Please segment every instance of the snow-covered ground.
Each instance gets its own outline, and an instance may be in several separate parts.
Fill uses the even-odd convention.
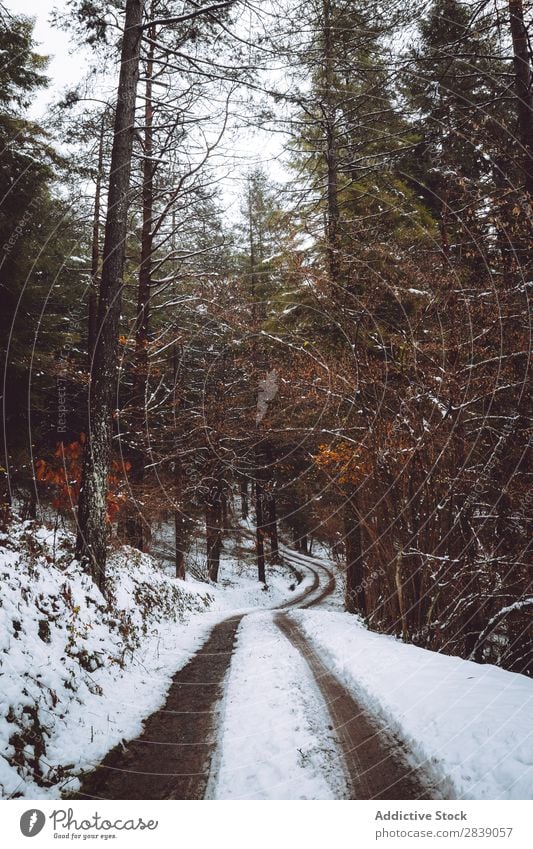
[[[96,764],[115,744],[138,736],[145,718],[163,705],[172,677],[203,644],[213,626],[232,612],[245,612],[226,682],[221,724],[209,791],[211,798],[344,798],[346,791],[344,768],[324,703],[305,661],[276,625],[271,610],[302,592],[313,580],[307,567],[332,566],[322,555],[312,559],[286,551],[287,558],[306,577],[298,587],[288,568],[268,569],[268,590],[256,580],[251,538],[225,540],[218,585],[174,579],[170,565],[162,568],[154,559],[127,547],[115,550],[108,562],[109,599],[105,600],[73,558],[73,537],[65,531],[54,532],[32,522],[16,522],[0,542],[0,797],[58,798],[62,791],[77,789],[75,774]],[[407,745],[415,764],[427,768],[450,798],[495,799],[533,798],[533,681],[523,676],[407,645],[394,638],[369,632],[353,616],[341,612],[341,583],[318,608],[291,612],[337,678]]]
[[[242,521],[240,525],[245,535],[235,530],[229,533],[224,539],[217,585],[209,585],[209,592],[211,597],[210,610],[225,612],[243,612],[255,608],[273,608],[287,601],[296,590],[300,594],[312,581],[312,574],[304,569],[300,571],[301,582],[297,583],[295,576],[287,567],[267,565],[267,587],[257,581],[257,567],[255,563],[255,542],[251,535],[251,523]],[[169,525],[161,525],[157,532],[157,541],[154,547],[158,553],[166,572],[170,577],[175,573],[171,553],[168,560],[160,556],[165,552],[172,552],[174,529]],[[204,540],[200,535],[192,542],[186,557],[187,565],[194,572],[205,572],[206,549]],[[195,581],[189,577],[186,586],[197,586],[205,589],[205,583]]]
[[[292,613],[334,673],[372,711],[406,742],[417,764],[423,765],[450,787],[452,798],[479,799],[533,799],[533,680],[518,674],[407,645],[392,637],[373,633],[358,625],[354,617],[348,614],[313,610]]]
[[[325,706],[304,658],[291,644],[273,621],[272,613],[253,613],[242,620],[238,631],[237,644],[226,684],[217,755],[214,760],[209,797],[217,799],[346,799],[346,782],[342,760]]]
[[[231,611],[273,606],[295,593],[293,575],[280,568],[271,575],[267,592],[256,579],[252,564],[241,561],[237,554],[224,553],[218,587],[193,580],[177,581],[152,558],[126,546],[112,554],[108,562],[109,605],[72,557],[74,538],[64,530],[54,532],[32,522],[15,522],[0,544],[0,797],[57,798],[63,790],[75,790],[79,783],[71,776],[96,764],[117,742],[134,738],[141,732],[143,720],[162,705],[174,673],[183,666],[205,641],[212,627]]]
[[[215,597],[211,606],[211,610],[238,611],[254,608],[273,608],[285,602],[295,594],[299,594],[312,583],[312,574],[307,570],[300,571],[301,580],[298,584],[293,573],[285,567],[267,565],[267,586],[265,587],[257,581],[257,568],[254,561],[255,551],[255,542],[247,537],[236,539],[234,534],[225,539],[221,559],[218,583],[211,591]]]

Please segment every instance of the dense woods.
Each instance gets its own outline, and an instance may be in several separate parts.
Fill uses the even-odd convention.
[[[531,394],[530,389],[533,166],[532,5],[521,0],[432,0],[421,4],[350,0],[290,0],[254,5],[239,1],[177,3],[160,0],[71,0],[55,20],[90,57],[90,75],[65,92],[39,125],[31,116],[32,97],[47,84],[46,58],[35,49],[31,21],[0,5],[0,197],[2,388],[1,524],[5,531],[14,512],[30,517],[52,511],[78,528],[78,556],[101,590],[105,591],[107,548],[115,538],[149,552],[161,521],[174,527],[176,577],[187,577],[189,541],[200,534],[205,541],[205,579],[216,582],[223,543],[246,519],[255,538],[259,581],[268,582],[269,564],[280,561],[282,538],[307,554],[317,542],[328,548],[344,570],[346,610],[363,618],[369,627],[420,646],[533,673],[531,558]],[[249,165],[231,154],[240,133],[251,139]]]

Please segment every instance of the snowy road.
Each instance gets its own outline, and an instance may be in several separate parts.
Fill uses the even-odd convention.
[[[270,566],[268,589],[256,580],[252,534],[227,541],[218,585],[173,579],[148,557],[128,548],[113,555],[109,563],[110,596],[114,600],[113,617],[78,565],[70,563],[73,538],[21,523],[4,556],[2,701],[0,790],[5,797],[60,798],[62,792],[106,799],[295,798],[367,798],[532,799],[533,782],[533,678],[433,651],[369,630],[357,617],[342,611],[342,580],[334,564],[318,549],[316,559],[283,549],[284,558],[301,577],[298,584],[288,569]],[[34,760],[22,765],[14,756],[14,728],[26,733],[34,705],[38,707],[37,718],[45,750],[40,762],[46,782],[34,772]],[[80,664],[72,650],[87,658],[108,658],[95,668]],[[127,654],[116,617],[132,628]],[[26,539],[39,551],[37,557],[24,553]],[[48,617],[49,636],[41,634],[42,617]]]
[[[219,747],[214,759],[207,797],[219,799],[324,799],[347,798],[347,777],[344,772],[341,752],[325,706],[306,662],[299,652],[282,633],[276,624],[272,612],[247,615],[239,628],[236,647],[224,695],[223,718],[219,732]]]
[[[341,607],[333,574],[321,560],[294,553],[284,547],[284,556],[299,570],[311,570],[316,579],[303,600],[285,605],[289,612],[263,612],[246,617],[240,625],[224,697],[223,719],[219,732],[219,743],[212,768],[208,797],[220,799],[326,799],[375,798],[408,799],[428,798],[430,794],[406,759],[402,747],[392,735],[383,732],[337,678],[330,672],[290,615],[291,608],[298,607],[303,618],[307,608]]]
[[[303,617],[307,608],[335,607],[336,585],[332,570],[323,562],[284,550],[284,555],[305,576],[301,592],[274,609],[236,615],[216,625],[207,641],[187,665],[175,675],[163,708],[147,718],[142,736],[111,751],[97,769],[87,776],[78,795],[83,798],[148,799],[269,799],[428,798],[429,792],[405,757],[401,746],[390,734],[383,736],[368,714],[325,665],[290,614],[297,607]]]

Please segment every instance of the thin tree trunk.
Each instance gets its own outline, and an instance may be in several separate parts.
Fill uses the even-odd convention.
[[[11,500],[7,476],[7,472],[0,468],[0,532],[4,534],[7,530],[11,514]]]
[[[402,556],[399,551],[396,558],[394,577],[395,577],[395,582],[402,633],[402,639],[407,642],[408,636],[408,631],[406,613],[405,590],[402,573]]]
[[[206,504],[206,534],[207,556],[207,570],[209,579],[214,582],[218,582],[218,576],[220,564],[221,540],[222,535],[221,530],[221,508],[220,501]]]
[[[274,564],[282,563],[279,548],[277,517],[277,507],[275,493],[273,486],[272,475],[272,471],[274,467],[274,457],[271,444],[268,441],[265,445],[265,452],[266,464],[265,473],[269,478],[268,483],[264,488],[264,497],[265,527],[269,538],[270,548],[270,562]]]
[[[264,519],[263,486],[257,479],[255,484],[256,504],[256,554],[258,573],[258,580],[263,583],[266,583],[264,544],[265,530]]]
[[[265,525],[265,509],[263,483],[260,479],[263,472],[259,449],[260,437],[258,433],[255,454],[255,480],[252,484],[255,495],[256,527],[256,558],[258,574],[258,581],[266,583],[264,541],[266,532]],[[257,329],[259,305],[256,303],[257,291],[256,251],[254,237],[251,181],[248,188],[248,207],[250,278],[250,292],[252,301],[251,320],[253,332]],[[252,344],[252,362],[254,373],[259,374],[259,354],[255,337]],[[260,422],[256,420],[256,425],[259,426]]]
[[[323,31],[324,53],[324,106],[327,177],[327,252],[330,278],[333,283],[337,283],[339,278],[340,270],[338,238],[338,230],[340,215],[338,200],[338,160],[336,130],[336,112],[334,100],[334,51],[331,18],[331,0],[323,0]]]
[[[362,552],[362,539],[359,519],[354,502],[354,496],[346,498],[344,509],[344,528],[346,559],[346,583],[345,606],[348,613],[360,613],[362,617],[366,615],[366,604],[364,584],[364,572]]]
[[[242,519],[247,520],[249,513],[248,490],[248,482],[245,477],[241,477],[240,482],[241,513]]]
[[[91,280],[89,292],[88,315],[88,346],[89,368],[93,357],[97,330],[97,307],[99,283],[98,277],[100,258],[100,250],[99,246],[100,234],[101,195],[102,191],[104,147],[106,114],[104,110],[102,117],[100,132],[94,206],[92,236],[91,265]]]
[[[132,437],[135,443],[126,450],[131,466],[128,476],[132,489],[132,500],[125,508],[124,528],[128,543],[142,551],[149,549],[151,535],[149,522],[143,504],[139,502],[145,477],[146,460],[145,433],[147,422],[146,402],[148,381],[148,352],[153,256],[153,197],[154,175],[153,152],[153,115],[152,86],[155,33],[153,27],[148,30],[150,40],[145,69],[144,129],[144,157],[143,162],[141,256],[139,270],[136,325],[135,330],[135,367],[133,381]]]
[[[175,574],[176,578],[185,580],[186,575],[185,562],[185,521],[181,510],[177,509],[174,512],[175,546]]]
[[[176,492],[175,499],[176,504],[174,512],[175,547],[175,570],[176,578],[185,579],[186,577],[185,555],[186,543],[186,531],[187,523],[185,515],[183,511],[183,505],[185,477],[180,459],[176,456],[174,467],[174,475]],[[173,376],[173,392],[174,414],[175,416],[179,405],[178,390],[178,370],[179,362],[177,345],[174,344],[172,354]]]
[[[523,149],[524,188],[531,201],[533,200],[533,103],[531,61],[527,29],[524,22],[523,0],[509,0],[510,25],[514,59],[515,87],[517,99],[517,108],[519,139]]]
[[[270,542],[270,558],[272,563],[277,564],[281,563],[281,558],[279,549],[279,545],[277,521],[277,508],[275,494],[269,491],[266,495],[266,500],[267,522],[266,526]]]
[[[101,590],[105,591],[107,528],[107,492],[113,425],[112,418],[115,405],[118,356],[118,333],[122,299],[123,277],[135,115],[136,92],[138,83],[143,5],[142,0],[127,0],[111,161],[107,212],[98,314],[98,330],[91,377],[89,409],[89,432],[81,485],[78,512],[77,556],[91,574]]]

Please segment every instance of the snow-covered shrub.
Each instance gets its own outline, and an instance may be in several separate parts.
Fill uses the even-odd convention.
[[[61,724],[67,726],[73,708],[105,695],[104,688],[136,660],[136,650],[151,637],[156,639],[161,625],[181,621],[191,613],[207,608],[211,601],[210,595],[187,592],[183,584],[167,576],[151,557],[128,547],[115,551],[108,561],[108,595],[105,599],[73,556],[74,537],[61,529],[54,531],[32,522],[14,520],[6,534],[0,536],[0,796],[23,795],[21,788],[29,784],[43,788],[60,781],[72,765],[48,759],[49,742],[57,739]]]

